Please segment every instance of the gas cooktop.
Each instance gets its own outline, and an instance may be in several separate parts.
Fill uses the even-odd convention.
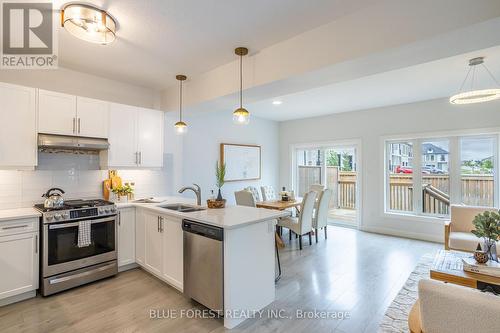
[[[84,219],[82,218],[93,219],[101,217],[116,215],[117,213],[116,207],[114,203],[100,199],[96,199],[94,200],[69,200],[65,201],[63,206],[58,208],[45,208],[43,204],[38,204],[33,207],[41,212],[42,212],[42,221],[45,223],[52,223],[66,221]]]
[[[65,201],[63,206],[58,208],[45,208],[43,204],[37,204],[33,206],[41,212],[45,213],[46,212],[76,209],[89,208],[107,206],[111,206],[115,204],[112,202],[100,199],[95,199],[87,200],[77,199],[75,200],[69,200]]]

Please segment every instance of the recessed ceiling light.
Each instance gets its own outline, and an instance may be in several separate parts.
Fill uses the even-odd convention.
[[[283,102],[280,100],[275,100],[271,103],[274,105],[281,105]]]

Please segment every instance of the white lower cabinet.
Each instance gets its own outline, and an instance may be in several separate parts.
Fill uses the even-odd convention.
[[[138,264],[144,267],[145,263],[145,246],[146,242],[145,229],[145,210],[141,209],[136,209],[136,218],[135,231],[136,229],[135,236],[135,259]]]
[[[17,300],[8,301],[7,298],[13,299],[17,296],[38,289],[39,281],[39,248],[38,219],[23,219],[25,220],[0,222],[0,270],[1,274],[0,283],[0,305],[10,303]]]
[[[118,217],[118,267],[121,267],[135,263],[136,255],[136,244],[135,246],[136,238],[136,225],[135,208],[123,208],[118,211],[119,216]]]
[[[145,265],[147,269],[156,275],[161,275],[162,271],[163,237],[160,229],[159,216],[149,212],[145,212],[145,235],[146,239],[145,252]]]
[[[181,290],[183,285],[183,238],[182,221],[171,217],[163,216],[163,268],[162,275],[165,280]]]
[[[146,209],[137,209],[136,216],[136,262],[143,268],[174,287],[182,291],[183,289],[183,234],[181,224],[181,220],[164,215],[160,215]]]

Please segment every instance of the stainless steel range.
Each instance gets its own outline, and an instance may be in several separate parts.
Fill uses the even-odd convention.
[[[41,235],[40,250],[41,254],[40,269],[40,293],[45,296],[84,284],[117,274],[117,212],[114,203],[102,200],[69,200],[64,202],[64,206],[57,208],[46,208],[42,205],[34,205],[42,213],[41,222]]]

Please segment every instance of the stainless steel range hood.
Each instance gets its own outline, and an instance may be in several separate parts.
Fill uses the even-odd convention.
[[[73,152],[97,152],[109,149],[109,144],[107,139],[80,137],[67,136],[61,135],[39,134],[38,137],[38,146],[41,151],[50,151]]]

